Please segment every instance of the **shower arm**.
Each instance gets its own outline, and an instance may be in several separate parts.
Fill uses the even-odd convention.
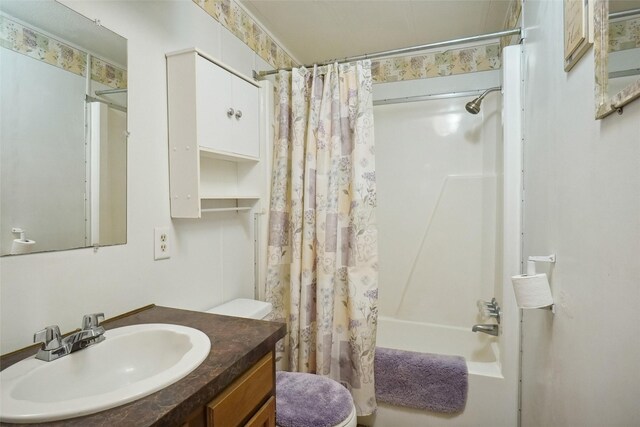
[[[484,91],[476,100],[476,101],[480,101],[489,93],[495,91],[501,91],[503,87],[499,86],[497,87],[490,88]]]

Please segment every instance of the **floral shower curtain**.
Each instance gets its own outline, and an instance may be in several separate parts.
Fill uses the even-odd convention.
[[[293,371],[308,372],[330,377],[351,390],[359,416],[375,412],[374,367],[378,287],[377,231],[375,223],[376,194],[372,92],[370,60],[357,63],[281,71],[278,76],[277,89],[276,123],[268,245],[267,300],[273,304],[276,318],[287,322],[289,332],[277,348],[278,368]]]

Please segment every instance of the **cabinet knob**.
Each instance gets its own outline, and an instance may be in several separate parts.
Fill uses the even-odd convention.
[[[227,115],[230,119],[234,114],[235,112],[233,108],[229,108],[227,111]]]
[[[242,114],[241,110],[237,110],[235,113],[235,117],[238,121],[242,116]]]

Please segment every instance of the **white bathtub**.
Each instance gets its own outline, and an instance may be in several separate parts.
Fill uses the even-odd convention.
[[[506,426],[503,415],[495,411],[495,401],[504,389],[504,381],[501,370],[498,338],[480,333],[473,333],[471,329],[399,320],[380,315],[378,323],[377,346],[412,351],[463,356],[466,360],[469,372],[469,387],[467,401],[464,412],[456,415],[439,414],[379,403],[378,410],[374,416],[358,418],[360,424],[377,427],[410,427],[427,426],[431,427],[444,426]]]

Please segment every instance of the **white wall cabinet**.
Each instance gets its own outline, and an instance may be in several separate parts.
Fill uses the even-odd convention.
[[[211,211],[251,209],[260,198],[264,185],[264,179],[260,138],[260,87],[255,81],[235,71],[195,48],[167,54],[167,73],[171,214],[175,218],[200,218],[202,212]]]
[[[222,155],[241,156],[258,159],[260,155],[258,139],[259,109],[259,95],[257,86],[233,74],[201,55],[197,55],[195,72],[196,86],[196,116],[197,136],[200,146]]]

